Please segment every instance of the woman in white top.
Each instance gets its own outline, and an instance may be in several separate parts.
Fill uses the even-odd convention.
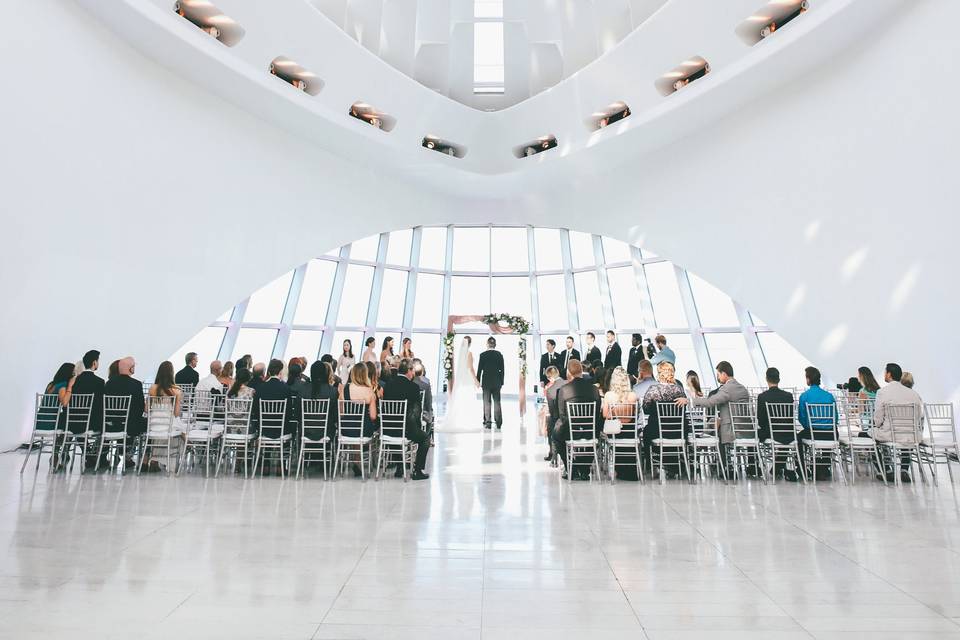
[[[401,346],[400,357],[402,359],[411,359],[411,360],[415,358],[414,354],[412,350],[412,341],[410,337],[404,337],[401,342]]]
[[[337,376],[344,382],[348,381],[350,370],[356,362],[352,349],[352,343],[350,339],[343,340],[342,353],[337,361]]]
[[[394,348],[394,337],[388,336],[383,339],[382,349],[379,360],[381,367],[381,371],[387,366],[389,366],[389,361],[394,355],[393,346]]]
[[[361,362],[372,362],[379,367],[379,359],[374,349],[375,345],[375,338],[371,336],[366,339],[365,343],[365,348],[361,356]]]

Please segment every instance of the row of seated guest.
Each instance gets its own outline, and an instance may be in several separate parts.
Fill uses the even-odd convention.
[[[564,351],[557,353],[554,339],[546,339],[545,350],[540,359],[539,375],[542,387],[545,388],[549,381],[546,374],[547,368],[552,366],[558,368],[560,380],[566,379],[566,369],[570,360],[580,360],[585,373],[594,378],[603,378],[610,375],[615,368],[622,365],[622,351],[614,332],[611,330],[606,333],[607,345],[605,355],[601,355],[601,351],[595,344],[595,336],[591,331],[586,334],[585,358],[581,359],[581,354],[575,347],[575,340],[572,335],[566,337]],[[658,335],[653,339],[646,339],[647,345],[643,346],[644,339],[640,333],[634,333],[632,337],[626,368],[631,384],[635,384],[639,379],[639,364],[649,358],[654,367],[661,361],[676,362],[675,352],[667,346],[666,336]]]

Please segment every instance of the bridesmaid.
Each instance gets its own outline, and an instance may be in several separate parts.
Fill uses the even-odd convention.
[[[411,360],[415,357],[412,348],[412,341],[410,337],[406,337],[402,339],[401,346],[401,350],[400,355],[401,359],[411,359]]]

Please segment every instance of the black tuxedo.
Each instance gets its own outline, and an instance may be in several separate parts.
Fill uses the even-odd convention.
[[[603,356],[599,348],[594,346],[586,353],[585,362],[603,361]]]
[[[612,345],[608,345],[607,351],[603,361],[603,365],[605,369],[609,369],[618,366],[622,365],[622,353],[620,345],[615,341]]]
[[[199,375],[196,370],[188,365],[176,373],[175,378],[175,383],[178,385],[190,384],[196,386],[199,381]]]
[[[429,451],[429,440],[427,435],[424,431],[421,419],[422,411],[420,396],[420,387],[403,375],[397,374],[391,377],[384,390],[383,400],[407,400],[405,425],[406,429],[406,437],[418,445],[415,462],[415,469],[422,472],[425,468],[427,455]]]
[[[771,438],[772,434],[770,429],[768,412],[766,405],[780,403],[788,404],[792,405],[794,401],[793,394],[789,392],[782,390],[777,387],[773,387],[759,394],[757,398],[757,411],[758,435],[761,442]],[[784,436],[782,433],[777,440],[784,444],[788,444],[794,440],[790,439],[783,442]]]
[[[128,375],[120,375],[106,382],[103,391],[104,395],[121,396],[131,396],[127,424],[127,435],[133,437],[146,433],[145,402],[142,383]],[[108,425],[108,431],[122,431],[121,425]]]
[[[559,354],[555,352],[551,354],[546,352],[541,355],[539,374],[541,386],[545,386],[547,382],[547,378],[545,372],[549,366],[556,366],[560,371],[562,368],[562,362]],[[564,373],[561,371],[561,378],[565,377]]]
[[[295,430],[291,428],[289,423],[293,421],[295,413],[295,406],[299,401],[299,397],[291,387],[277,378],[270,378],[259,385],[255,392],[254,397],[251,423],[259,427],[260,405],[260,400],[287,400],[286,408],[287,432],[293,434]],[[269,427],[261,430],[261,435],[272,438],[277,438],[281,435],[275,427]]]
[[[631,382],[635,383],[638,377],[638,370],[640,361],[644,358],[644,350],[642,345],[634,347],[631,347],[628,357],[627,372],[631,377]]]
[[[565,379],[568,366],[570,360],[581,360],[580,354],[578,350],[574,348],[568,351],[566,350],[560,353],[561,366],[560,371],[561,377]]]
[[[104,380],[96,375],[93,371],[87,370],[78,375],[75,380],[72,391],[73,395],[84,394],[94,395],[90,418],[89,429],[98,432],[103,429],[102,420],[103,399],[105,384]]]
[[[600,397],[599,391],[592,381],[581,378],[568,381],[557,393],[557,403],[559,410],[559,417],[554,426],[554,441],[558,452],[565,465],[567,464],[566,453],[566,442],[571,438],[567,404],[572,403],[592,402],[596,403],[594,433],[598,435],[602,420]]]
[[[483,393],[483,416],[484,426],[489,428],[491,424],[491,400],[493,404],[494,420],[498,429],[503,425],[500,395],[500,390],[504,381],[504,360],[502,354],[494,349],[489,349],[481,353],[478,362],[477,375],[480,380]]]

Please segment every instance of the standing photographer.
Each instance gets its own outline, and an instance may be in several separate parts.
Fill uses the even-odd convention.
[[[661,362],[669,362],[675,365],[676,361],[676,356],[673,350],[667,346],[667,339],[661,334],[656,336],[654,341],[656,346],[657,351],[656,355],[651,355],[652,364],[655,366]],[[654,345],[648,344],[648,354],[652,349]]]

